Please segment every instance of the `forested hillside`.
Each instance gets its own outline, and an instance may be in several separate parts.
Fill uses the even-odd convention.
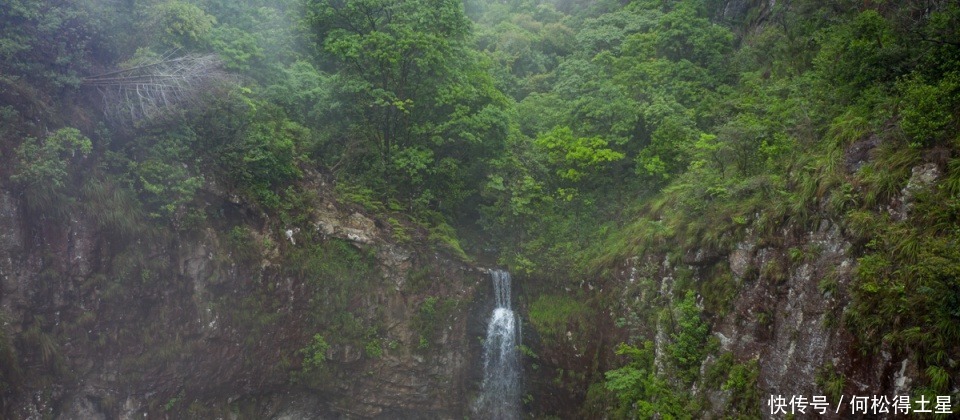
[[[960,9],[954,1],[513,0],[125,0],[121,1],[3,0],[0,11],[0,418],[215,418],[459,418],[484,416],[470,409],[479,387],[481,315],[491,304],[484,270],[498,266],[512,271],[522,330],[523,416],[571,418],[770,417],[769,395],[822,395],[854,416],[843,396],[951,397],[952,411],[960,411]]]

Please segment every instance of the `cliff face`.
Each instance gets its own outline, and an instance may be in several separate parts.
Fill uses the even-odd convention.
[[[845,318],[854,302],[853,292],[858,264],[865,251],[863,241],[845,227],[851,222],[842,217],[831,218],[823,208],[805,225],[785,224],[773,235],[761,235],[748,228],[746,235],[727,251],[700,248],[670,253],[648,252],[620,261],[614,271],[583,281],[581,290],[569,290],[565,293],[590,300],[594,312],[587,320],[566,321],[566,338],[545,342],[528,340],[539,358],[527,361],[540,365],[531,374],[535,411],[553,414],[556,401],[578,400],[585,403],[566,407],[593,413],[608,411],[611,401],[597,398],[587,386],[601,386],[607,379],[601,374],[631,361],[614,351],[620,342],[642,347],[643,341],[651,341],[655,370],[676,388],[690,396],[701,415],[718,419],[738,414],[769,417],[768,396],[827,395],[836,410],[837,396],[908,395],[922,380],[914,349],[892,346],[885,341],[876,346],[859,341]],[[693,300],[710,334],[699,344],[704,349],[693,379],[683,380],[672,356],[682,334],[680,302],[685,299],[681,290],[696,290]],[[945,171],[936,163],[927,162],[912,166],[907,184],[876,210],[898,221],[915,217],[915,198],[936,190]],[[735,385],[729,365],[746,366],[754,378]],[[759,399],[745,401],[745,391],[752,390]],[[850,407],[845,402],[839,410],[849,413]],[[849,155],[848,164],[858,159]],[[857,165],[847,169],[852,174]]]
[[[80,200],[71,210],[58,215],[32,213],[14,191],[0,189],[0,305],[4,334],[0,336],[0,353],[4,354],[3,418],[217,418],[325,418],[346,416],[368,418],[462,418],[476,384],[480,342],[467,332],[488,292],[486,274],[425,245],[424,235],[413,230],[412,239],[396,240],[401,224],[392,225],[331,199],[320,181],[313,186],[320,192],[309,215],[295,227],[280,228],[267,217],[213,193],[207,195],[208,214],[217,214],[192,232],[175,234],[130,228],[136,235],[120,234]],[[319,363],[303,363],[310,357]]]

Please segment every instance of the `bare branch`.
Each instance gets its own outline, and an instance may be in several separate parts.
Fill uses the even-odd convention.
[[[236,78],[222,70],[222,63],[216,55],[189,55],[173,58],[166,55],[158,59],[129,68],[117,70],[86,78],[82,81],[84,85],[97,87],[104,97],[108,114],[119,119],[141,120],[161,117],[180,107],[198,104],[207,94],[236,82]]]

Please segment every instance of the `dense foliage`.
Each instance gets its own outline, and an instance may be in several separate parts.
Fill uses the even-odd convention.
[[[61,209],[88,205],[103,226],[124,239],[159,232],[196,233],[223,220],[204,200],[222,190],[264,213],[275,232],[307,225],[311,181],[322,176],[334,182],[340,199],[388,215],[398,241],[410,240],[403,226],[418,225],[446,252],[490,258],[538,284],[529,311],[546,347],[558,343],[604,300],[579,301],[560,292],[611,272],[619,261],[649,252],[675,259],[694,249],[724,254],[748,234],[775,242],[780,231],[801,230],[821,219],[839,221],[860,256],[844,322],[868,353],[882,342],[915,356],[924,375],[918,392],[950,392],[956,388],[960,311],[960,136],[960,6],[950,1],[860,2],[845,0],[760,3],[739,14],[726,15],[726,2],[695,0],[572,1],[334,0],[133,0],[124,2],[12,1],[0,5],[0,177],[23,196],[37,218],[54,218]],[[606,397],[603,409],[623,417],[682,416],[702,403],[684,390],[699,379],[704,358],[720,357],[712,387],[745,395],[737,404],[755,409],[756,361],[731,361],[710,342],[707,317],[722,314],[736,290],[728,273],[717,271],[710,283],[685,283],[638,321],[670,330],[664,363],[656,364],[649,337],[633,337],[617,351],[625,365],[589,378]],[[324,330],[303,347],[304,372],[322,371],[329,344],[357,341],[374,358],[381,349],[376,327],[359,325],[345,310],[346,276],[368,274],[368,258],[335,242],[290,252],[290,269],[328,280],[316,296],[334,308],[315,324]],[[107,112],[111,107],[144,108],[135,95],[107,95],[109,89],[137,89],[141,79],[118,75],[148,75],[158,62],[191,55],[215,54],[219,74],[186,74],[200,89],[190,101],[171,101],[162,114],[121,117]],[[909,203],[896,203],[918,165],[933,164],[942,180],[934,190],[911,190]],[[433,322],[452,302],[424,301],[417,327],[425,350],[436,333]],[[844,154],[869,141],[870,155],[853,167]],[[18,369],[4,365],[0,393],[10,392]],[[10,339],[0,329],[0,357],[11,358]]]

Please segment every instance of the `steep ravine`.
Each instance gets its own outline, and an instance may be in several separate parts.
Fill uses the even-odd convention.
[[[318,199],[302,227],[279,228],[265,216],[211,190],[207,195],[208,214],[219,214],[191,233],[119,235],[87,210],[81,199],[75,209],[56,216],[29,212],[15,191],[0,189],[0,303],[5,341],[0,343],[13,360],[4,360],[5,377],[17,385],[2,392],[3,418],[139,419],[144,418],[462,418],[479,383],[478,370],[483,307],[490,298],[488,274],[428,245],[424,235],[410,225],[412,239],[395,240],[394,226],[334,200],[317,176]],[[308,369],[303,362],[315,334],[325,339],[320,365]]]
[[[488,273],[428,245],[425,233],[410,225],[383,220],[333,198],[320,175],[311,175],[307,188],[319,192],[305,223],[285,229],[212,187],[206,192],[206,205],[220,215],[193,232],[170,235],[144,232],[142,237],[118,234],[116,226],[100,221],[81,201],[64,215],[30,213],[13,190],[0,191],[0,298],[4,333],[5,375],[21,385],[3,391],[3,414],[9,418],[229,418],[463,418],[480,389],[483,327],[493,306]],[[756,363],[758,395],[821,395],[830,380],[846,395],[905,395],[919,375],[913,356],[887,347],[865,355],[842,320],[860,250],[843,226],[824,211],[804,226],[784,224],[776,238],[749,232],[729,250],[689,249],[680,254],[648,253],[622,259],[612,271],[581,281],[580,288],[563,291],[593,307],[589,316],[579,312],[556,336],[545,336],[530,323],[530,303],[538,298],[537,278],[517,281],[518,312],[524,321],[524,411],[573,418],[603,412],[605,402],[587,387],[603,382],[603,373],[624,363],[615,352],[618,344],[652,340],[661,365],[672,333],[662,323],[645,321],[679,302],[678,283],[698,285],[696,300],[718,350],[705,358],[689,393],[707,402],[703,412],[716,418],[737,412],[735,391],[721,389],[706,379],[720,354],[730,354],[736,364]],[[882,210],[898,219],[911,218],[913,197],[936,186],[943,171],[933,162],[915,166],[907,183]],[[316,334],[324,336],[323,367],[311,370],[304,367],[305,350]]]

